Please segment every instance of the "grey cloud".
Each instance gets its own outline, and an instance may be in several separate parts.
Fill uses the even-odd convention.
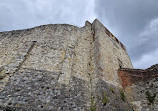
[[[0,0],[0,10],[1,14],[0,19],[0,31],[11,30],[21,29],[25,28],[29,28],[34,26],[46,24],[65,23],[72,24],[80,26],[84,25],[84,21],[88,19],[91,20],[95,18],[94,11],[90,11],[94,9],[93,3],[94,5],[94,0],[90,1],[92,2],[88,4],[89,0],[83,0],[77,1],[79,0],[74,0],[73,2],[70,0]]]
[[[108,27],[109,27],[112,32],[114,32],[114,35],[118,36],[118,37],[125,45],[134,64],[134,66],[138,67],[137,63],[142,59],[143,55],[152,53],[158,49],[157,42],[158,44],[158,30],[157,28],[155,32],[151,30],[155,30],[153,28],[149,28],[150,23],[158,17],[158,1],[156,0],[109,0],[111,1],[105,0],[96,0],[96,7],[95,7],[98,18]],[[141,33],[146,32],[150,31],[149,30],[152,31],[151,34],[141,35]],[[149,64],[145,66],[148,66],[152,64]]]

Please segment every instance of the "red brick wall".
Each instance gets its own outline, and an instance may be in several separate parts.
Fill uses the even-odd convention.
[[[142,69],[134,69],[122,68],[118,70],[118,76],[120,77],[122,84],[123,87],[125,87],[129,86],[133,84],[135,84],[141,81],[144,81],[150,78],[158,77],[158,64],[157,64],[155,65],[154,65],[149,68],[144,70]]]

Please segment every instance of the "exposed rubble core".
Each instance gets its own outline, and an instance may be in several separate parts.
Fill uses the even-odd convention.
[[[126,77],[128,74],[123,73],[119,74],[117,69],[126,68],[118,71],[124,71],[128,68],[133,68],[125,47],[107,28],[96,19],[92,24],[87,20],[84,27],[78,27],[66,24],[52,24],[40,26],[34,28],[23,30],[0,32],[0,110],[25,111],[90,111],[133,111],[133,108],[138,109],[133,103],[134,99],[131,99],[132,96],[127,96],[127,94],[133,94],[128,92],[122,83],[120,77]],[[146,94],[148,97],[150,102],[154,102],[154,106],[157,96],[151,93],[150,89]],[[125,86],[129,86],[133,90],[131,87],[130,80],[128,80]],[[144,86],[138,85],[136,86],[142,87]],[[142,81],[138,81],[139,84]]]
[[[156,64],[147,69],[143,70],[144,69],[135,69],[123,68],[118,70],[118,74],[122,82],[122,85],[125,89],[128,96],[129,101],[132,103],[136,110],[137,111],[157,111],[158,109],[158,64]]]

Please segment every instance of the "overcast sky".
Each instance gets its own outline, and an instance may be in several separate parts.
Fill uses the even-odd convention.
[[[158,0],[0,0],[0,31],[5,31],[30,28],[39,25],[48,24],[65,23],[79,26],[83,26],[85,21],[88,20],[91,22],[96,18],[98,18],[117,38],[126,46],[134,67],[137,68],[147,68],[154,64],[158,63]]]

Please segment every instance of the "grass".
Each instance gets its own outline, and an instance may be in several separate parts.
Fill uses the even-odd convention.
[[[126,96],[125,95],[123,88],[121,91],[120,89],[120,96],[123,101],[125,101]]]
[[[112,93],[115,93],[115,91],[113,87],[111,85],[110,89]]]
[[[105,106],[108,102],[109,100],[107,96],[106,92],[104,92],[102,100],[103,105]]]
[[[90,111],[96,111],[96,106],[94,98],[91,98],[91,102]]]

